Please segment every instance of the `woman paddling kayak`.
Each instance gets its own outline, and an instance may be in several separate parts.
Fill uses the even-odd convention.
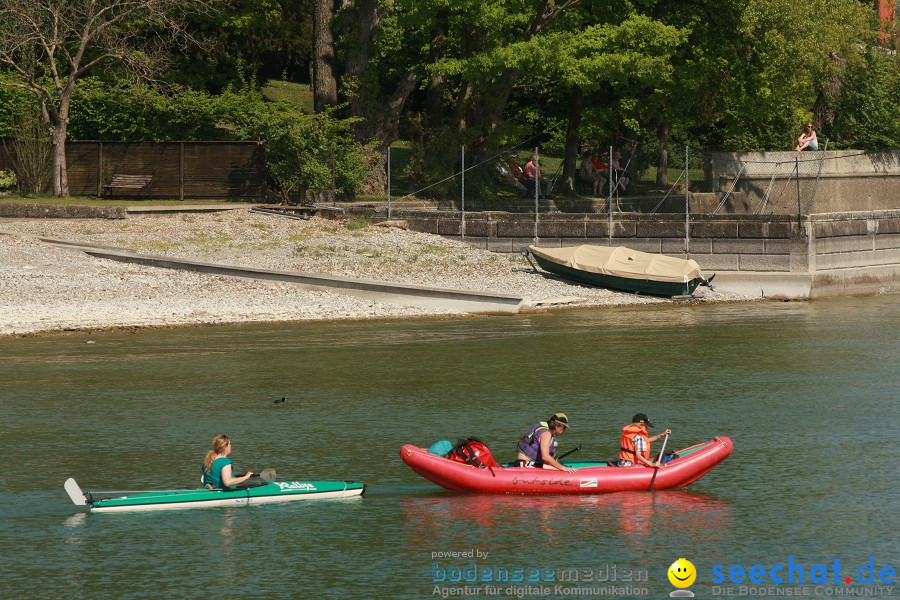
[[[227,435],[221,434],[214,438],[212,443],[213,449],[207,453],[204,463],[201,469],[202,474],[201,481],[208,489],[226,489],[244,482],[254,474],[250,471],[239,477],[234,477],[232,471],[232,460],[228,457],[232,450],[231,440]]]

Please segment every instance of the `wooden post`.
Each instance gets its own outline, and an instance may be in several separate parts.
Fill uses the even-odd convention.
[[[182,140],[179,144],[179,200],[182,201],[184,200],[184,143]]]
[[[101,140],[98,144],[98,164],[97,187],[97,194],[98,198],[102,196],[103,165],[103,143]]]

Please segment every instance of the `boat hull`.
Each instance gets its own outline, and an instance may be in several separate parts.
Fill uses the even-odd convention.
[[[697,268],[697,277],[685,277],[679,281],[666,281],[636,272],[627,277],[605,272],[597,272],[564,264],[560,257],[550,254],[564,249],[546,249],[530,246],[528,250],[543,270],[568,280],[593,286],[632,293],[668,297],[692,295],[697,287],[706,281]],[[697,264],[691,261],[683,261],[689,268]],[[572,252],[577,252],[577,248],[572,248]],[[645,253],[639,253],[645,256],[650,256]]]
[[[92,512],[121,512],[171,510],[198,508],[232,506],[246,506],[316,499],[344,498],[363,495],[366,485],[358,482],[325,481],[296,482],[271,482],[261,486],[232,490],[210,490],[203,488],[188,490],[166,490],[138,493],[111,498],[92,500],[88,492],[88,506]]]
[[[656,470],[642,466],[612,467],[597,461],[564,461],[566,465],[576,469],[576,474],[571,474],[553,469],[539,469],[509,466],[490,469],[479,468],[431,454],[425,449],[409,444],[403,446],[400,451],[401,459],[419,475],[447,489],[465,492],[520,494],[596,494],[616,492],[650,490],[661,490],[687,487],[714,468],[733,452],[733,444],[729,438],[724,436],[678,451],[679,457]]]

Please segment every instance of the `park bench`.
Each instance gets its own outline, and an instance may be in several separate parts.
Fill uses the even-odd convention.
[[[107,195],[111,195],[114,189],[129,189],[140,190],[143,198],[149,193],[151,187],[153,175],[137,175],[117,174],[112,176],[109,182],[103,185],[103,190]]]

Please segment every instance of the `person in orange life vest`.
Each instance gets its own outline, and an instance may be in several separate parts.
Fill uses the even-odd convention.
[[[517,463],[521,466],[540,467],[546,465],[558,470],[564,471],[568,473],[575,473],[575,469],[563,465],[553,457],[557,444],[557,437],[563,434],[570,425],[567,416],[563,413],[556,413],[546,422],[539,422],[530,428],[518,443]]]
[[[644,413],[638,413],[633,417],[632,422],[624,427],[622,432],[618,466],[624,466],[641,465],[649,467],[659,467],[663,465],[659,462],[650,459],[650,444],[671,433],[671,429],[666,429],[660,434],[650,437],[647,429],[654,427]]]

